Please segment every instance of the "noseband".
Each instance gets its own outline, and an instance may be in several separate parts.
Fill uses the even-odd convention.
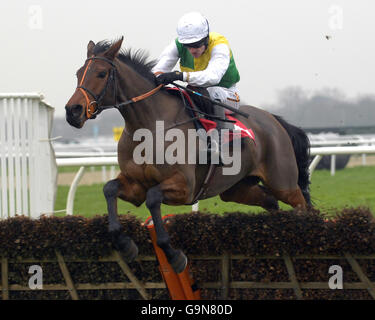
[[[79,85],[77,88],[81,91],[84,96],[86,100],[86,115],[88,119],[97,117],[95,116],[102,110],[99,108],[99,104],[104,97],[106,93],[108,87],[111,81],[115,82],[114,83],[114,96],[115,102],[117,97],[116,90],[117,86],[116,85],[116,77],[115,75],[116,71],[116,67],[114,63],[110,60],[106,58],[102,57],[98,57],[94,56],[87,59],[88,63],[83,76]],[[109,76],[105,86],[98,96],[87,88],[82,85],[85,79],[87,71],[89,67],[93,60],[101,60],[106,62],[112,66],[109,72]],[[95,100],[90,101],[88,94],[90,94]],[[95,103],[96,107],[93,107]]]
[[[144,94],[133,98],[125,102],[118,104],[117,100],[116,70],[117,71],[115,64],[110,60],[106,58],[98,56],[94,56],[87,59],[88,63],[84,72],[83,76],[77,89],[81,91],[84,96],[86,100],[86,117],[89,119],[93,119],[102,111],[106,109],[115,108],[119,109],[120,107],[128,105],[142,100],[147,98],[151,96],[161,89],[164,85],[159,85],[159,86]],[[89,67],[93,60],[101,60],[106,62],[110,64],[111,68],[108,79],[105,86],[98,96],[87,88],[82,85],[84,81]],[[101,106],[100,103],[104,97],[106,93],[109,86],[110,82],[113,82],[113,93],[115,104],[107,106]],[[90,101],[88,94],[90,94],[95,100]],[[93,107],[95,103],[96,107]]]

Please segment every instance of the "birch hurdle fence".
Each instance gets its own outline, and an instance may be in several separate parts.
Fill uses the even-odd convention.
[[[329,290],[329,275],[327,269],[327,281],[313,282],[303,282],[298,280],[298,275],[293,264],[300,260],[345,260],[349,265],[359,281],[343,283],[343,290],[360,290],[367,291],[369,299],[375,299],[375,283],[371,281],[359,264],[358,260],[375,260],[375,255],[364,256],[348,254],[342,255],[309,255],[291,256],[287,254],[279,256],[258,256],[232,255],[227,253],[220,256],[201,256],[193,255],[188,257],[190,261],[213,261],[220,267],[220,279],[213,282],[198,282],[198,287],[202,289],[219,291],[218,299],[229,299],[231,289],[268,289],[293,290],[294,299],[301,300],[305,298],[303,292],[307,290]],[[10,292],[23,291],[39,291],[30,289],[27,285],[15,284],[9,284],[9,264],[13,263],[22,264],[58,263],[64,282],[52,284],[43,285],[42,291],[68,291],[72,300],[79,300],[81,291],[96,290],[137,290],[141,299],[147,300],[154,298],[147,290],[166,289],[165,282],[145,282],[137,278],[119,252],[114,250],[110,256],[102,257],[95,261],[91,260],[64,258],[57,250],[55,259],[25,259],[9,260],[2,257],[1,264],[1,283],[0,290],[3,300],[10,300]],[[242,260],[282,260],[290,281],[235,281],[231,280],[231,271],[233,262]],[[67,265],[67,263],[84,262],[90,263],[95,262],[116,262],[129,281],[123,282],[91,283],[75,283]],[[152,261],[156,261],[156,256],[140,256],[137,262]]]

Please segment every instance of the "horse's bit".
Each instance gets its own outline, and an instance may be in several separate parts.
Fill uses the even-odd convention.
[[[86,100],[86,115],[88,119],[92,118],[94,119],[98,113],[102,111],[99,107],[99,104],[104,97],[106,93],[108,87],[111,81],[115,82],[114,83],[114,93],[115,105],[117,105],[116,98],[117,100],[116,87],[116,79],[115,75],[116,71],[116,67],[114,63],[110,60],[106,58],[94,56],[87,59],[86,62],[89,61],[87,65],[80,83],[77,88],[82,92]],[[111,67],[108,79],[105,86],[98,96],[87,88],[82,85],[84,81],[89,67],[93,60],[101,60],[110,63]],[[95,99],[92,101],[90,101],[89,97],[88,97],[87,93],[91,95]],[[96,108],[94,108],[93,104],[96,104]]]

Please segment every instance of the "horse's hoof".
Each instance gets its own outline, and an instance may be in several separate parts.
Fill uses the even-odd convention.
[[[114,233],[112,236],[112,241],[113,245],[121,254],[127,263],[129,263],[135,260],[138,255],[138,248],[137,246],[131,238],[127,236],[122,233]]]
[[[129,242],[125,249],[122,252],[124,258],[127,263],[131,263],[132,262],[137,258],[138,254],[139,251],[137,246],[132,239],[129,239]]]
[[[180,274],[178,273],[182,273],[185,269],[187,265],[187,258],[184,253],[180,250],[178,250],[176,254],[170,262],[171,265],[175,273]]]

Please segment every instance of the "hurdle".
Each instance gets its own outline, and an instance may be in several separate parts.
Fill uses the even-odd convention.
[[[189,271],[189,262],[184,271],[178,274],[174,272],[173,268],[168,262],[166,257],[163,251],[157,244],[157,238],[156,233],[153,222],[152,217],[150,217],[142,224],[148,229],[159,265],[159,270],[166,285],[168,289],[170,296],[172,300],[200,300],[200,289],[198,289],[196,284],[191,275]],[[174,215],[167,215],[162,218],[164,223],[164,225],[168,224],[169,220]]]

